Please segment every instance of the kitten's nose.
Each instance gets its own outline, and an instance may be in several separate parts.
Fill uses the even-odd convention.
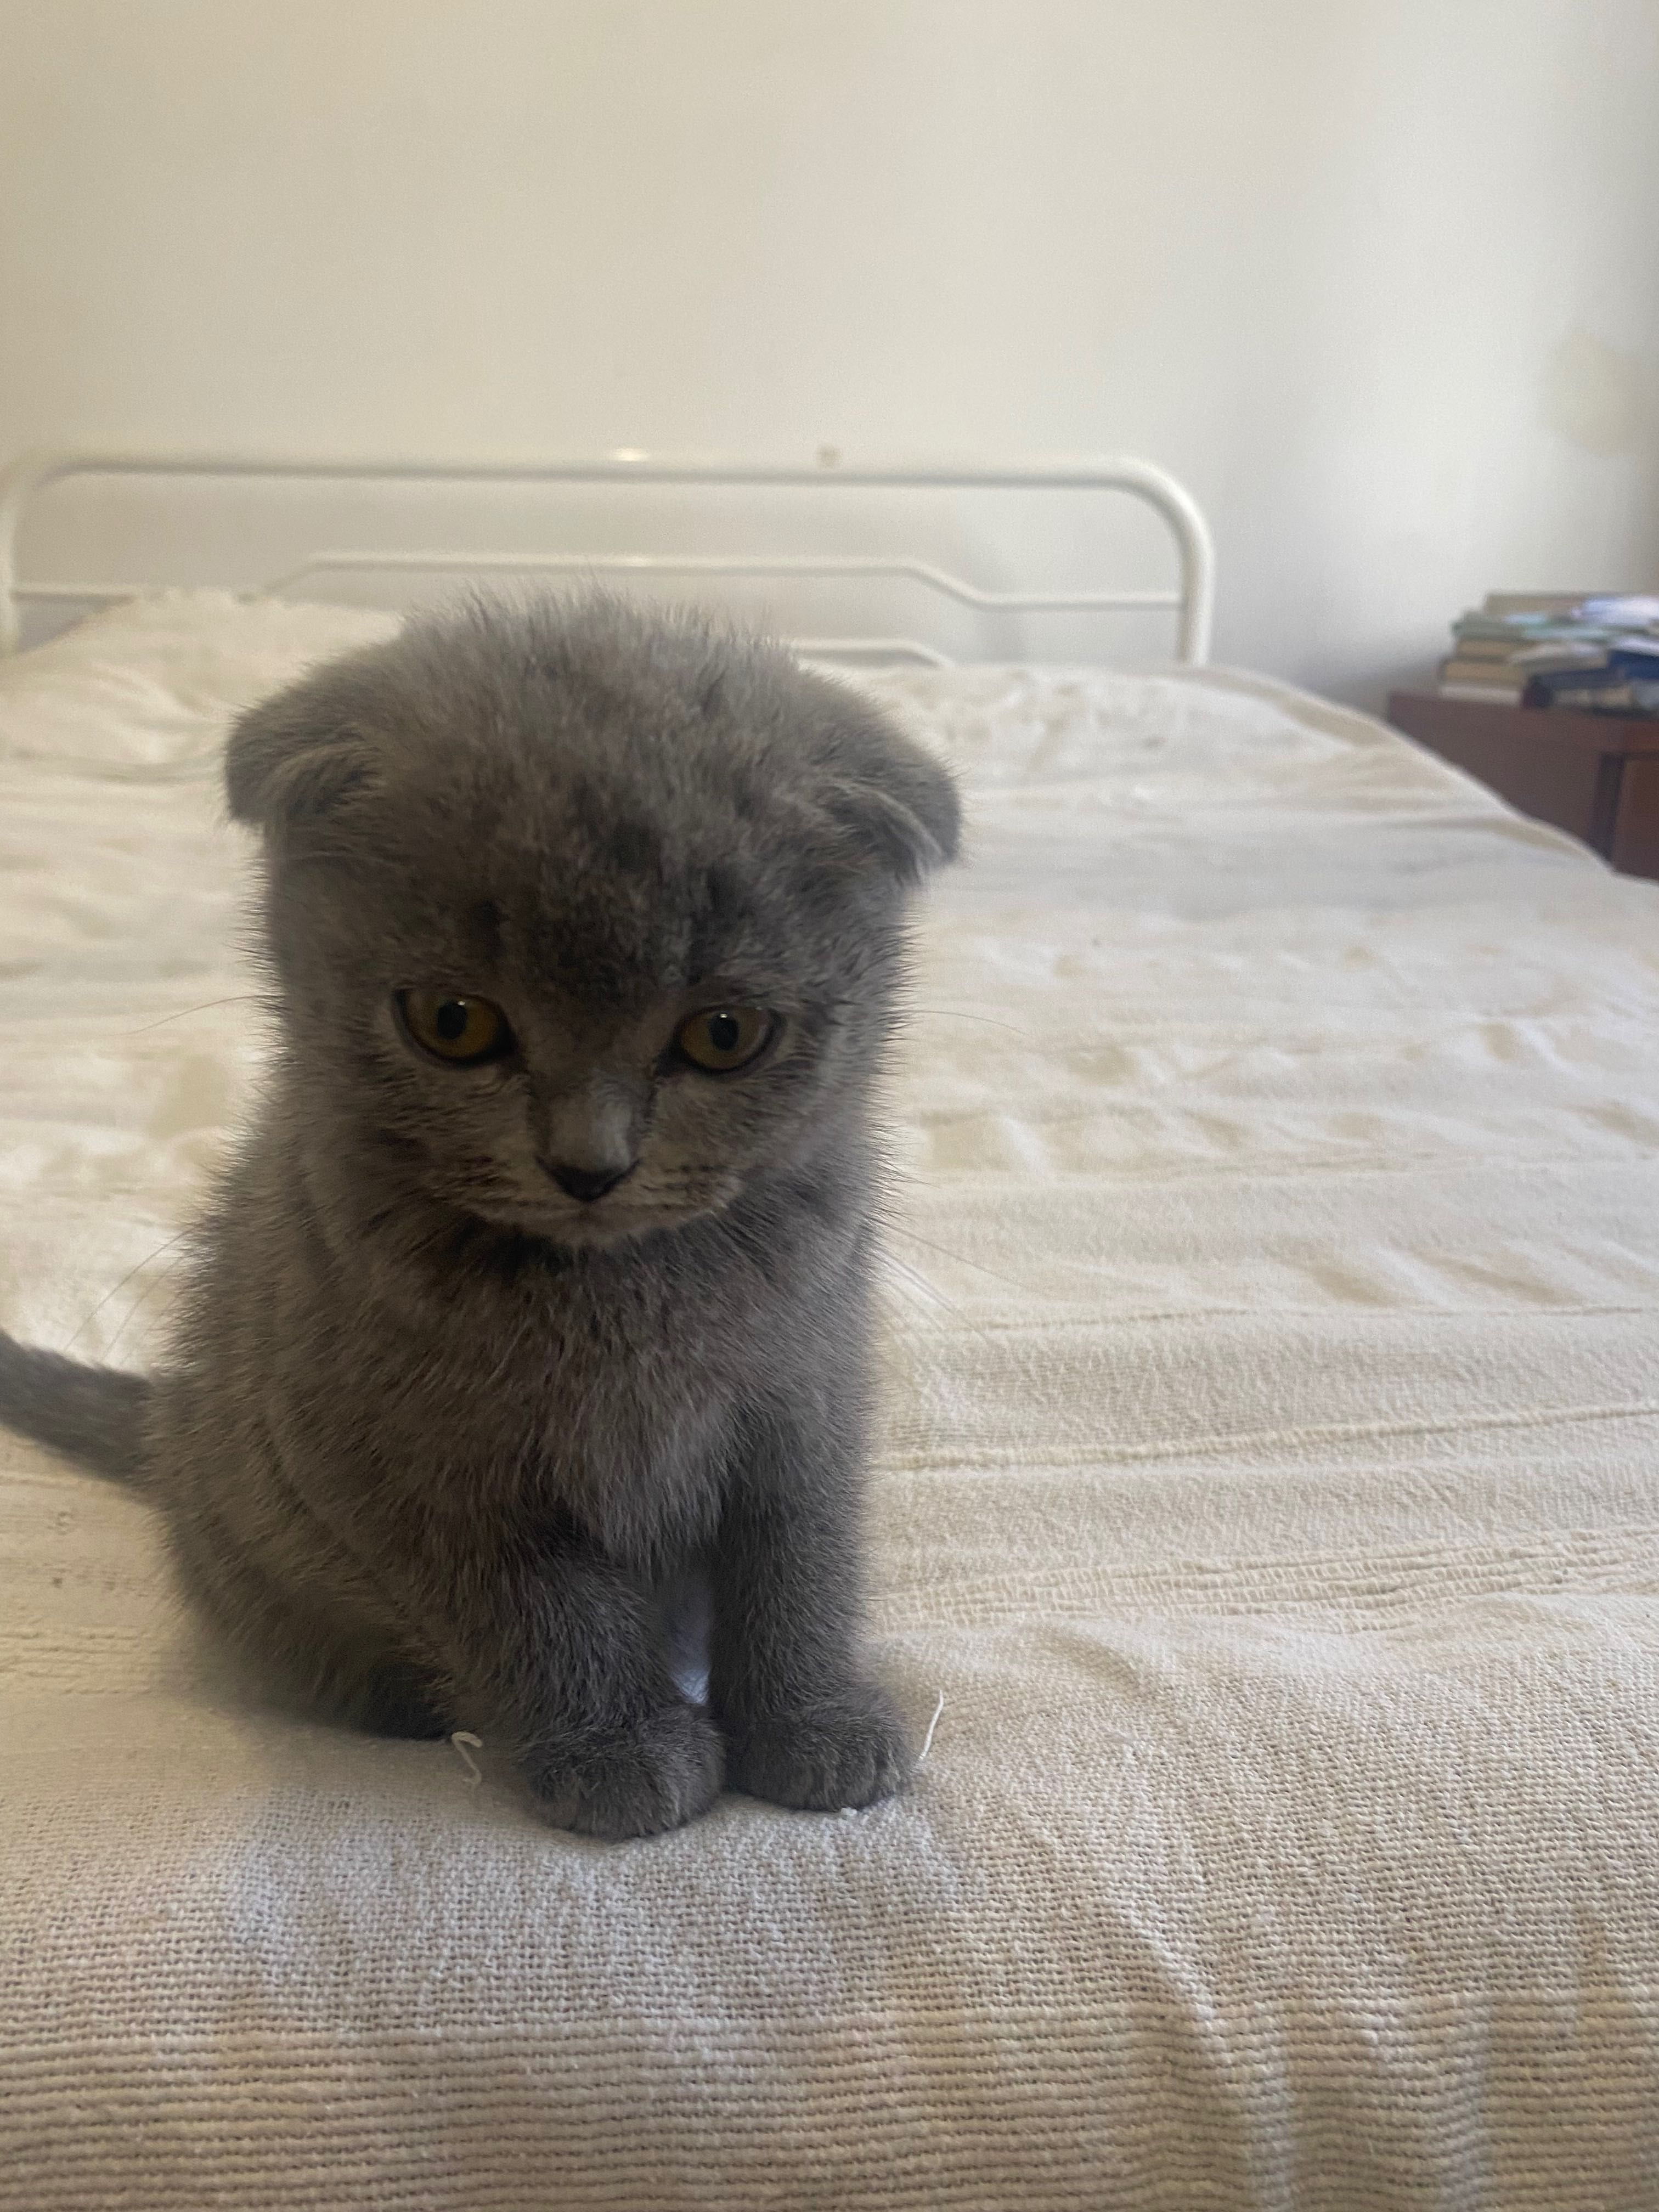
[[[546,1172],[568,1195],[585,1202],[595,1200],[609,1191],[632,1172],[633,1162],[620,1170],[604,1169],[593,1170],[563,1164],[548,1164]]]

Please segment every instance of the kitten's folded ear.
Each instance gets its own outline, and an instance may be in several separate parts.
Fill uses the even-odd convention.
[[[830,817],[903,884],[913,885],[933,868],[957,857],[962,814],[956,782],[950,771],[884,716],[860,700],[838,700],[836,720],[816,748],[820,764],[830,774],[820,800]]]
[[[372,743],[353,720],[362,703],[362,685],[351,664],[336,664],[296,683],[242,714],[234,726],[226,749],[224,769],[228,800],[233,818],[272,832],[322,820],[374,776],[375,759]]]

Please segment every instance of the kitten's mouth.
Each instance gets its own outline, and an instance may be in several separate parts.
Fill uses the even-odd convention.
[[[695,1191],[652,1197],[623,1189],[590,1201],[564,1202],[538,1195],[517,1200],[492,1197],[475,1205],[474,1211],[495,1225],[511,1229],[559,1246],[584,1249],[617,1244],[651,1232],[677,1229],[723,1211],[736,1194],[736,1186],[722,1182]]]

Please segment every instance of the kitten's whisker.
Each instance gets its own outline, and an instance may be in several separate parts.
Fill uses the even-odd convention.
[[[186,1255],[180,1253],[175,1255],[170,1266],[153,1281],[143,1286],[108,1343],[105,1357],[112,1358],[128,1329],[140,1313],[150,1305],[158,1292],[173,1287],[173,1278],[178,1268],[185,1263]]]
[[[1000,1028],[1026,1041],[1030,1041],[1030,1032],[1008,1022],[981,1013],[954,1008],[924,1005],[918,1002],[914,1011],[929,1016],[975,1021]]]
[[[995,1342],[990,1333],[970,1319],[963,1309],[940,1290],[925,1275],[884,1248],[882,1257],[887,1266],[897,1271],[892,1287],[896,1288],[908,1278],[912,1285],[920,1286],[932,1302],[943,1306],[952,1316],[957,1327],[989,1345]]]
[[[987,1275],[1010,1289],[1024,1292],[1028,1291],[1028,1286],[963,1255],[955,1252],[921,1236],[915,1231],[896,1224],[889,1224],[888,1233],[904,1237],[957,1263],[974,1269]]]
[[[883,1286],[897,1294],[908,1294],[914,1303],[926,1305],[928,1309],[942,1308],[969,1326],[958,1306],[918,1271],[909,1267],[891,1254],[884,1255],[887,1279]]]
[[[153,1021],[121,1033],[125,1036],[131,1036],[143,1034],[176,1020],[229,1005],[259,1001],[261,994],[252,993],[231,995],[221,1000],[178,1010]]]
[[[63,1348],[65,1355],[71,1351],[84,1332],[109,1303],[136,1276],[164,1254],[169,1252],[185,1241],[191,1233],[187,1226],[131,1268],[99,1301],[75,1331]]]

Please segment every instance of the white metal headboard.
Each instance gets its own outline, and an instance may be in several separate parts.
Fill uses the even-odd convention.
[[[1161,468],[1133,459],[983,465],[843,465],[834,449],[822,449],[815,466],[659,458],[629,449],[591,459],[507,461],[69,451],[28,453],[0,475],[0,655],[17,650],[22,605],[33,600],[101,604],[131,597],[137,586],[100,581],[21,581],[17,543],[30,507],[50,486],[76,477],[283,479],[339,483],[577,485],[612,483],[684,485],[932,489],[1020,489],[1126,494],[1151,507],[1168,526],[1177,552],[1181,584],[1174,590],[1020,592],[986,591],[928,562],[872,555],[729,556],[715,554],[385,552],[339,549],[318,551],[263,586],[274,593],[331,571],[666,573],[707,575],[905,578],[979,612],[1111,613],[1169,609],[1176,616],[1178,659],[1200,665],[1208,656],[1213,595],[1213,545],[1200,508],[1181,484]],[[799,640],[824,653],[896,653],[946,665],[950,657],[915,639],[860,637]]]

